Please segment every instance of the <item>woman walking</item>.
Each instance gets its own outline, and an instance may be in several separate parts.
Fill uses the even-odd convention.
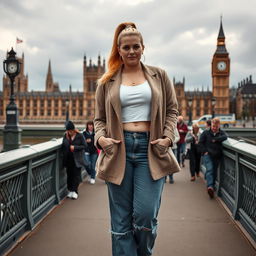
[[[157,224],[157,219],[165,177],[170,174],[179,171],[179,166],[172,152],[168,153],[168,148],[172,146],[178,111],[176,97],[174,88],[166,74],[162,69],[145,65],[140,61],[144,48],[143,38],[133,22],[121,23],[116,29],[112,49],[108,63],[108,70],[99,81],[96,93],[95,130],[95,142],[98,148],[102,149],[97,164],[98,177],[106,181],[108,189],[111,218],[112,256],[139,256],[151,255],[156,236]]]
[[[67,188],[69,192],[68,193],[67,198],[78,199],[78,187],[81,181],[81,166],[86,168],[86,164],[84,158],[84,151],[86,147],[86,144],[82,134],[76,129],[72,121],[68,121],[66,125],[66,132],[63,138],[62,147],[64,156],[63,157],[63,163],[66,168],[67,176]]]
[[[198,124],[193,124],[192,127],[192,131],[188,132],[185,138],[185,142],[188,143],[190,143],[189,156],[190,161],[190,165],[191,181],[195,181],[196,177],[200,177],[200,165],[201,155],[200,148],[198,143],[200,138],[201,132],[199,128]]]
[[[87,167],[87,171],[90,176],[90,184],[95,184],[95,177],[96,173],[95,168],[98,155],[97,149],[94,144],[94,138],[95,134],[94,129],[94,125],[92,121],[88,121],[86,125],[86,128],[84,132],[83,130],[83,135],[86,141],[87,145],[85,152],[85,161],[86,161],[88,165]]]

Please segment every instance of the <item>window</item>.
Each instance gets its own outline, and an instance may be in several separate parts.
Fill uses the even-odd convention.
[[[44,100],[40,100],[40,106],[43,107],[44,107]]]
[[[48,107],[51,107],[51,100],[47,100],[47,103]]]
[[[36,107],[37,107],[37,100],[33,100],[33,106]]]
[[[58,100],[55,100],[54,102],[54,106],[57,107],[58,107]]]

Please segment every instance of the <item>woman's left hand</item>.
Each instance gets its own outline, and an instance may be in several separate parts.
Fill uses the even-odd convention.
[[[171,142],[169,138],[165,137],[167,138],[160,138],[156,140],[152,141],[151,140],[151,144],[157,144],[167,147],[169,147]]]

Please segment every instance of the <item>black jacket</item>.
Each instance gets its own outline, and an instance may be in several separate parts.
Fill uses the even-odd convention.
[[[83,130],[83,135],[86,141],[86,139],[91,139],[91,142],[88,143],[87,141],[87,146],[85,150],[85,152],[87,152],[91,154],[95,154],[97,153],[97,149],[94,145],[94,140],[95,134],[94,132],[92,133],[89,132],[85,130],[84,132]]]
[[[200,148],[201,153],[203,154],[207,152],[209,153],[209,155],[215,158],[220,157],[222,154],[222,142],[227,139],[227,135],[224,131],[220,129],[219,132],[214,135],[214,134],[211,129],[207,129],[201,134],[199,142]]]
[[[76,167],[85,167],[86,169],[87,164],[85,161],[84,152],[85,154],[86,143],[84,138],[82,134],[78,133],[76,135],[73,141],[70,141],[68,138],[67,133],[65,133],[63,139],[62,145],[63,155],[63,164],[66,168],[68,161],[70,155],[74,157],[74,161],[76,165]],[[74,147],[74,152],[70,152],[70,145],[73,145]]]

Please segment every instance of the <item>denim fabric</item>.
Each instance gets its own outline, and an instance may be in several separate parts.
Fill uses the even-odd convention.
[[[217,171],[220,160],[216,158],[214,158],[208,154],[203,156],[203,163],[206,169],[205,178],[205,179],[207,183],[207,187],[210,187],[215,188],[215,182],[217,175]]]
[[[112,248],[112,256],[145,256],[152,255],[152,251],[156,237],[157,223],[157,217],[161,201],[161,196],[164,183],[164,178],[154,181],[151,176],[148,164],[148,148],[149,134],[145,132],[128,132],[124,132],[126,152],[126,164],[125,175],[121,185],[117,185],[107,182],[108,188],[111,218]]]
[[[93,180],[94,178],[95,180],[96,173],[95,169],[96,163],[98,156],[97,152],[96,154],[91,154],[87,152],[85,152],[85,160],[88,166],[87,166],[86,170]]]
[[[180,143],[182,144],[177,144],[177,160],[179,164],[182,162],[181,155],[185,153],[186,145],[186,143]]]

